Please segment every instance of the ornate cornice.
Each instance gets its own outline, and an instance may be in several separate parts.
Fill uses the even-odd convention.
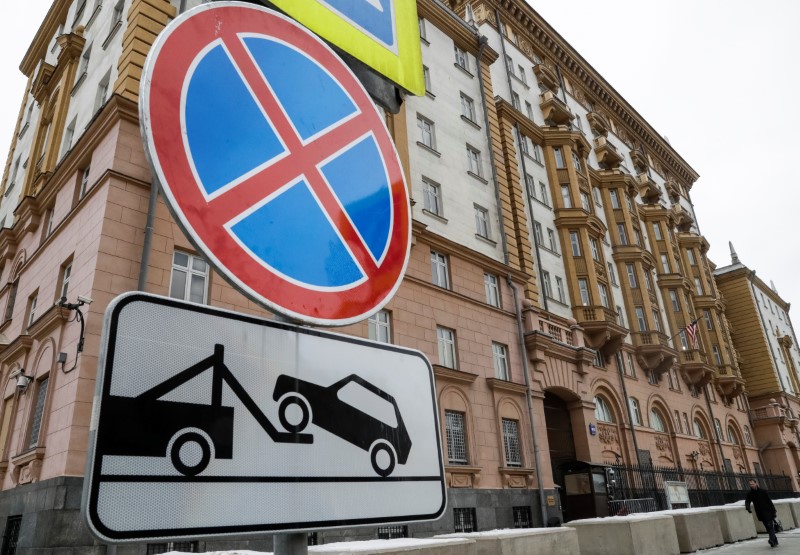
[[[55,0],[52,4],[44,19],[36,33],[20,65],[20,70],[29,78],[41,59],[42,61],[46,55],[49,43],[61,23],[65,23],[67,14],[73,0]]]

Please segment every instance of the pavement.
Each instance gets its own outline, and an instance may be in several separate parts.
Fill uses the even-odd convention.
[[[768,536],[765,534],[760,534],[756,539],[730,544],[724,546],[695,552],[702,555],[719,555],[776,553],[795,554],[800,554],[800,528],[786,532],[777,533],[779,544],[778,548],[771,548],[768,544]]]

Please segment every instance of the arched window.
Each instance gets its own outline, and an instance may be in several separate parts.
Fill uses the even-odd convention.
[[[635,397],[629,397],[629,402],[633,423],[633,424],[638,425],[642,425],[642,420],[639,402]]]
[[[695,418],[693,421],[693,425],[694,433],[695,436],[701,439],[706,439],[706,437],[699,419]]]
[[[600,396],[596,396],[594,400],[596,405],[595,412],[595,416],[597,421],[602,422],[614,423],[613,415],[608,405],[604,399]]]
[[[730,424],[727,428],[727,437],[729,442],[733,444],[734,444],[738,443],[737,438],[735,431],[731,425]]]
[[[744,429],[744,434],[745,442],[749,445],[753,445],[753,440],[750,431],[749,427],[745,426]]]
[[[651,427],[655,430],[659,432],[666,432],[666,430],[664,422],[659,414],[655,409],[651,409],[650,414],[650,421]]]
[[[714,418],[714,425],[716,433],[716,438],[721,442],[724,438],[722,431],[721,424],[719,420],[720,419]]]

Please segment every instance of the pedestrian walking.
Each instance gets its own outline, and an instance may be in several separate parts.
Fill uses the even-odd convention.
[[[778,540],[776,536],[774,527],[777,514],[775,507],[766,490],[760,488],[756,480],[752,478],[749,482],[750,490],[746,496],[745,505],[746,510],[750,513],[752,504],[755,510],[756,516],[764,525],[769,535],[769,544],[772,548],[778,546]]]

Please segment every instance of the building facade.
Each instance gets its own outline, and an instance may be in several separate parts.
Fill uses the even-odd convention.
[[[522,0],[417,1],[427,93],[421,97],[406,96],[398,113],[385,116],[405,168],[413,212],[413,240],[406,278],[390,304],[369,319],[340,331],[421,350],[434,365],[449,504],[442,520],[386,529],[333,530],[317,536],[318,541],[538,525],[570,518],[563,466],[574,462],[648,464],[724,472],[783,471],[783,458],[759,455],[745,397],[745,380],[722,298],[719,269],[716,280],[689,196],[698,174],[568,43]],[[155,191],[140,137],[137,105],[142,64],[157,35],[178,12],[201,3],[197,0],[55,0],[20,66],[28,81],[2,180],[0,248],[1,374],[4,391],[0,416],[0,523],[19,548],[102,550],[80,521],[79,510],[104,309],[116,295],[138,289],[264,317],[268,313],[228,285],[192,247]],[[168,549],[269,549],[269,537],[149,547],[151,553]],[[74,304],[79,296],[94,300],[75,309],[59,306],[60,298]],[[117,550],[144,554],[147,546],[125,546]]]

